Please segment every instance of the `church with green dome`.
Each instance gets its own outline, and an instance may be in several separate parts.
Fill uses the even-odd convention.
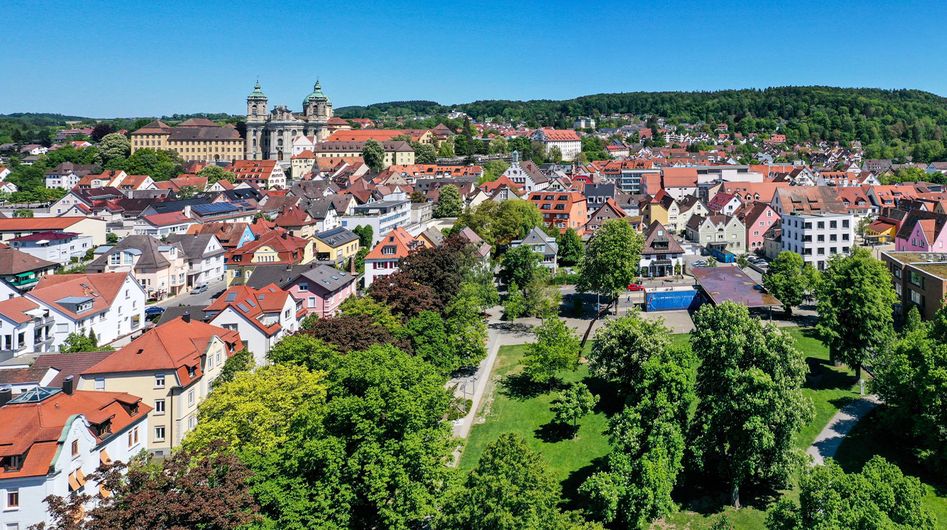
[[[329,122],[333,116],[332,103],[322,90],[321,84],[317,79],[312,90],[302,101],[302,112],[295,112],[285,105],[278,105],[269,110],[267,97],[258,81],[247,98],[247,129],[245,141],[245,158],[249,160],[259,160],[268,159],[277,160],[284,164],[289,164],[293,153],[293,142],[300,137],[307,137],[312,143],[324,141],[330,133]]]

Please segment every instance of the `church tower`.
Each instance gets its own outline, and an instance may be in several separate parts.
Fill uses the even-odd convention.
[[[253,90],[247,98],[247,124],[245,144],[245,158],[249,160],[257,160],[262,159],[264,152],[264,136],[263,132],[267,116],[267,106],[268,100],[266,96],[262,91],[258,80]]]
[[[307,123],[306,134],[310,136],[315,136],[317,141],[323,141],[328,135],[328,129],[327,127],[328,119],[332,117],[332,106],[328,97],[322,91],[321,84],[317,79],[312,92],[305,99],[303,103],[304,118]]]

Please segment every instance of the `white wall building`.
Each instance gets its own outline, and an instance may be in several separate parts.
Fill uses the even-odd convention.
[[[41,259],[64,265],[69,264],[72,258],[81,258],[91,249],[95,248],[91,236],[70,232],[38,232],[9,240],[9,244],[15,249]]]
[[[805,214],[793,213],[782,215],[782,249],[800,254],[805,262],[809,263],[819,270],[824,270],[830,257],[836,254],[848,254],[854,241],[856,220],[854,216],[850,214],[823,213],[819,214]]]

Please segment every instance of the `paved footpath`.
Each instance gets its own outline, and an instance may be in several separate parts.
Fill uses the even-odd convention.
[[[836,413],[807,450],[807,454],[812,455],[812,465],[822,465],[825,459],[834,457],[844,438],[866,414],[876,407],[881,402],[876,395],[868,395],[860,398],[847,405]]]

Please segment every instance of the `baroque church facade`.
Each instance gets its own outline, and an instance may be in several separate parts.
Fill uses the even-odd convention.
[[[268,100],[258,81],[247,99],[247,111],[245,149],[245,158],[249,160],[272,159],[288,165],[291,161],[293,141],[299,135],[313,137],[315,142],[324,141],[329,134],[328,122],[333,116],[332,104],[322,91],[320,82],[316,81],[312,92],[303,100],[302,113],[293,112],[285,105],[278,105],[268,112]]]

